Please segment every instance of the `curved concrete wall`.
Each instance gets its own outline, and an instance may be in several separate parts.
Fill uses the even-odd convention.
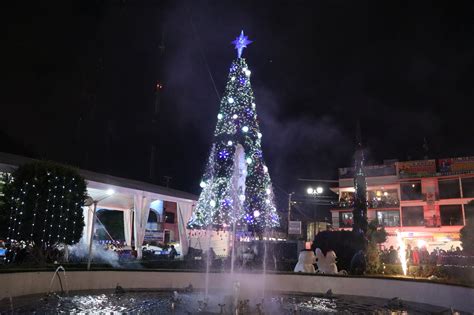
[[[440,306],[470,312],[474,311],[474,289],[465,287],[417,281],[397,280],[392,279],[343,277],[299,274],[269,274],[265,276],[258,274],[237,274],[233,280],[229,274],[221,273],[210,273],[209,278],[209,288],[224,292],[232,287],[232,281],[239,281],[241,294],[252,296],[263,292],[264,288],[270,291],[281,292],[323,293],[330,289],[336,294],[379,297],[388,299],[398,297],[403,300]],[[125,289],[159,289],[182,288],[192,284],[194,288],[203,289],[206,281],[204,273],[188,272],[142,271],[73,271],[67,273],[67,285],[69,290],[114,289],[118,283]],[[0,299],[32,294],[48,293],[53,272],[24,272],[20,273],[0,273]],[[59,284],[56,279],[52,290],[59,290]]]

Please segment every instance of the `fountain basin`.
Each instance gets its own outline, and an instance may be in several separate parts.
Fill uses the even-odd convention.
[[[331,289],[334,294],[390,299],[397,297],[403,300],[418,303],[422,303],[469,312],[474,309],[474,288],[462,286],[444,284],[421,280],[365,277],[335,276],[293,273],[269,273],[264,276],[259,273],[241,273],[237,275],[240,285],[240,292],[259,292],[264,285],[266,290],[283,294],[294,293],[315,294],[323,293]],[[183,288],[191,284],[196,289],[204,290],[205,280],[205,273],[178,271],[134,270],[99,270],[95,271],[67,271],[68,291],[101,290],[114,289],[118,283],[125,289],[159,289],[166,290]],[[52,271],[47,272],[23,272],[1,273],[0,300],[5,298],[36,294],[48,293],[51,279]],[[209,288],[213,290],[227,290],[231,284],[230,275],[225,273],[209,273]],[[60,291],[59,284],[56,282],[54,289]]]

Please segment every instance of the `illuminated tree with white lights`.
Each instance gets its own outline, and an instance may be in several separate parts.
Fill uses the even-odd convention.
[[[251,73],[244,58],[241,57],[243,48],[252,42],[242,32],[239,37],[233,42],[238,52],[238,56],[231,65],[225,92],[221,100],[213,142],[207,165],[200,185],[202,189],[197,205],[192,217],[188,223],[188,227],[192,229],[228,229],[235,224],[238,229],[260,232],[267,228],[273,228],[279,226],[279,219],[273,199],[273,190],[268,169],[263,159],[261,143],[262,135],[259,129],[255,100],[251,86],[250,79]]]

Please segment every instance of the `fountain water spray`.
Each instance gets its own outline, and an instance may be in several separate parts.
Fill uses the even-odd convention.
[[[233,306],[236,307],[237,307],[239,301],[240,295],[240,282],[236,281],[233,284]]]
[[[266,271],[267,263],[267,244],[269,237],[269,235],[267,227],[265,227],[264,232],[264,239],[263,243],[264,247],[263,260],[263,272],[262,291],[262,304],[264,300],[265,299],[266,283],[266,275],[267,269]]]
[[[205,284],[205,299],[208,299],[209,289],[209,281],[210,263],[210,259],[211,239],[211,235],[212,231],[211,229],[211,225],[209,225],[207,229],[206,236],[207,234],[207,245],[206,264]]]
[[[12,315],[14,310],[14,309],[12,296],[9,296],[10,307],[11,313]]]
[[[400,231],[397,230],[396,232],[397,236],[397,241],[399,248],[398,254],[401,264],[403,272],[406,277],[407,273],[407,264],[406,251],[406,247],[401,235]]]
[[[84,225],[82,236],[80,240],[75,244],[68,247],[69,258],[71,258],[73,262],[84,261],[89,255],[89,240],[87,236],[87,227],[88,226]],[[108,263],[114,267],[118,268],[120,266],[118,253],[114,251],[110,250],[105,250],[103,246],[92,241],[92,257],[94,261],[99,262],[103,262]],[[88,209],[85,207],[83,208],[84,217],[87,217]]]
[[[232,217],[233,215],[232,226],[232,240],[231,247],[232,245],[231,258],[231,274],[233,277],[234,269],[235,257],[236,235],[236,221],[241,215],[243,211],[243,204],[244,200],[239,197],[245,196],[246,183],[247,169],[247,165],[245,159],[245,151],[242,145],[238,144],[235,148],[235,152],[233,169],[233,173],[231,181],[231,194],[233,201],[233,210]]]
[[[60,265],[61,266],[58,266],[53,275],[51,279],[50,284],[49,292],[52,293],[52,289],[55,277],[57,277],[60,285],[62,295],[64,292],[65,291],[68,295],[68,287],[67,283],[66,272],[64,267]],[[59,274],[60,271],[63,271],[63,275],[65,280],[66,291],[63,287],[61,278]]]

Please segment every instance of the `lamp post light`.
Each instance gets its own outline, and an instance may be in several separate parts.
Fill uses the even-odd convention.
[[[309,187],[307,189],[307,194],[311,196],[312,197],[317,197],[321,195],[324,191],[323,187],[319,186],[315,187],[317,188]],[[316,208],[314,213],[316,213],[317,207]]]
[[[92,219],[91,228],[91,235],[89,241],[88,259],[87,268],[88,272],[90,270],[92,258],[92,245],[94,234],[94,228],[96,216],[97,204],[101,201],[113,195],[114,195],[115,191],[112,189],[108,189],[106,192],[106,196],[98,200],[95,200],[90,197],[88,197],[88,201],[85,202],[89,205],[93,205]]]
[[[315,188],[311,187],[308,187],[307,190],[307,194],[312,196],[316,196],[321,195],[324,191],[324,189],[320,186],[319,186]]]

